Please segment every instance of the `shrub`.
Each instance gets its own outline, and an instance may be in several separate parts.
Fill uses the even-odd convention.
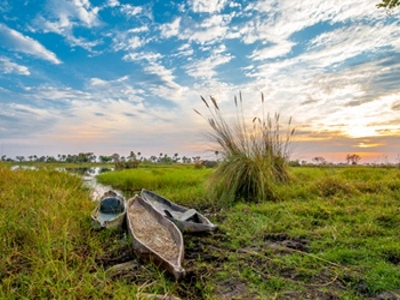
[[[212,130],[205,136],[218,145],[222,160],[208,183],[209,190],[219,199],[231,203],[240,199],[248,201],[261,201],[267,199],[276,199],[275,184],[289,182],[288,164],[290,139],[294,133],[294,129],[290,129],[291,125],[291,119],[289,120],[288,127],[284,135],[279,123],[280,115],[276,114],[272,117],[269,113],[265,114],[263,93],[261,94],[262,108],[262,117],[254,117],[250,126],[246,123],[243,111],[242,98],[240,93],[239,100],[235,96],[234,103],[236,110],[236,122],[229,124],[224,117],[215,99],[210,97],[211,103],[207,102],[205,98],[201,96],[202,100],[208,109],[210,116],[206,119]],[[195,112],[202,116],[196,109]]]
[[[124,162],[119,161],[115,162],[115,168],[116,170],[125,169],[138,168],[139,162],[138,160],[132,160]]]

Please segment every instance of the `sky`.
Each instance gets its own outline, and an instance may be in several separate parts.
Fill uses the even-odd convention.
[[[292,159],[309,160],[317,156],[333,162],[345,162],[346,155],[355,153],[361,156],[361,162],[399,161],[400,147],[400,7],[390,13],[375,7],[379,1],[351,0],[294,1],[290,0],[186,0],[182,1],[64,0],[0,0],[0,154],[8,157],[38,155],[77,154],[81,152],[93,152],[97,155],[111,155],[115,153],[128,156],[131,150],[147,157],[161,154],[209,157],[217,149],[203,136],[209,129],[207,121],[195,113],[194,108],[207,116],[207,110],[200,98],[212,96],[218,101],[221,110],[227,118],[235,113],[233,97],[242,93],[244,113],[249,120],[260,113],[262,92],[264,96],[264,109],[272,114],[280,113],[282,125],[291,117],[296,133],[292,140]]]

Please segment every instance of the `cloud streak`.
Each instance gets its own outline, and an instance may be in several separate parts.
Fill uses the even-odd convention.
[[[3,42],[3,47],[7,46],[8,49],[34,56],[34,57],[49,61],[54,64],[61,64],[62,62],[57,58],[56,54],[46,49],[42,44],[28,36],[26,36],[16,30],[12,29],[5,25],[0,23],[0,38]]]

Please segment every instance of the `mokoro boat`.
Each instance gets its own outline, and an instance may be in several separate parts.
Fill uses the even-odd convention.
[[[135,197],[128,200],[127,207],[127,223],[128,231],[132,238],[133,248],[138,257],[168,271],[178,280],[184,276],[185,272],[181,264],[184,258],[184,246],[182,234],[175,224],[162,215],[148,202],[137,195]]]
[[[98,206],[94,209],[91,216],[95,227],[113,229],[121,227],[125,219],[126,211],[126,202],[124,198],[116,193],[112,191],[108,191],[100,198]]]
[[[201,214],[196,210],[187,208],[183,206],[176,204],[164,197],[148,190],[142,189],[141,194],[142,198],[143,198],[153,205],[153,207],[157,210],[164,216],[173,221],[182,232],[188,232],[192,233],[212,231],[216,230],[217,226],[210,222],[208,218]]]

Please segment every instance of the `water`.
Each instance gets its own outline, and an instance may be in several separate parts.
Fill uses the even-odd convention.
[[[106,192],[112,190],[118,194],[122,196],[123,195],[122,191],[114,189],[110,186],[101,184],[97,182],[96,176],[106,172],[110,172],[114,170],[113,168],[106,168],[94,167],[92,168],[64,168],[63,172],[64,171],[80,176],[83,180],[83,185],[89,188],[91,192],[91,197],[94,201],[98,201],[104,194]]]
[[[34,166],[18,165],[14,165],[13,167],[12,165],[10,169],[13,171],[20,170],[39,170],[39,168]]]

